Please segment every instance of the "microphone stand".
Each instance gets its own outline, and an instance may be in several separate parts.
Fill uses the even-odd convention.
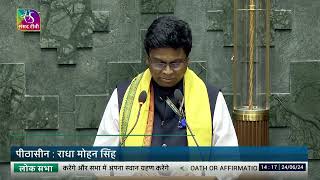
[[[196,145],[200,155],[201,161],[204,161],[204,159],[200,149],[200,147],[195,137],[195,136],[192,131],[190,127],[187,122],[186,120],[186,126],[190,133]],[[201,176],[205,176],[205,173],[203,169],[201,172]],[[180,118],[180,122],[182,118],[182,117],[181,115]]]
[[[126,140],[132,132],[136,126],[139,118],[140,117],[140,113],[142,105],[144,104],[147,98],[147,93],[144,89],[140,94],[138,99],[139,103],[139,108],[137,116],[135,122],[133,126],[130,130],[128,134],[125,136],[124,137],[121,143],[120,142],[120,146],[123,146],[124,145]]]
[[[120,146],[123,146],[124,145],[126,140],[132,132],[137,124],[140,114],[141,108],[143,103],[139,103],[139,108],[137,117],[133,126],[130,130],[128,134],[124,137],[122,142],[121,142]]]
[[[179,118],[180,122],[183,117],[185,120],[186,126],[190,133],[196,145],[200,155],[201,160],[204,161],[203,155],[202,154],[200,150],[200,147],[195,137],[195,136],[192,131],[190,127],[187,122],[185,114],[183,111],[183,108],[182,110],[184,103],[184,97],[183,97],[180,104],[179,110],[181,114],[181,116],[179,116]],[[205,176],[205,172],[203,169],[201,172],[201,176]]]

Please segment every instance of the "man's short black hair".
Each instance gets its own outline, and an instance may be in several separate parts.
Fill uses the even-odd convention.
[[[145,49],[149,57],[149,54],[151,49],[160,48],[183,48],[184,51],[187,57],[188,57],[192,47],[192,37],[191,30],[188,24],[188,23],[173,16],[163,16],[156,19],[155,19],[148,29],[145,37],[144,44]]]

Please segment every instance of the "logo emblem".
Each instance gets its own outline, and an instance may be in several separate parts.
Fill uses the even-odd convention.
[[[18,30],[26,32],[31,31],[36,31],[36,32],[40,31],[41,27],[40,26],[40,13],[33,9],[17,9],[17,18],[16,16],[17,22],[17,28]]]

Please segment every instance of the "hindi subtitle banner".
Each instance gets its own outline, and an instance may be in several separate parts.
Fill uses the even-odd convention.
[[[142,176],[146,175],[150,176],[215,176],[217,177],[230,176],[234,177],[244,173],[254,175],[269,175],[273,177],[307,177],[308,171],[308,159],[306,147],[198,147],[125,147],[117,147],[59,146],[50,147],[48,146],[22,146],[11,148],[11,172],[13,176],[38,176],[49,175],[60,176],[71,174],[75,175],[110,176]]]
[[[61,176],[73,174],[79,176],[85,175],[100,176],[139,176],[143,175],[162,176],[214,176],[218,177],[229,176],[237,176],[241,174],[252,175],[259,175],[275,177],[299,177],[303,178],[308,176],[308,162],[296,162],[292,163],[284,162],[232,162],[228,161],[224,162],[148,162],[103,162],[99,161],[93,162],[60,162],[11,162],[11,170],[12,176],[43,176],[48,175]]]
[[[257,161],[308,161],[307,147],[106,147],[72,146],[22,146],[20,147],[16,146],[11,148],[11,161]]]

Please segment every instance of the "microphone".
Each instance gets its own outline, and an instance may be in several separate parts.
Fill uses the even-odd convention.
[[[179,101],[180,101],[184,98],[182,92],[181,93],[180,89],[176,89],[174,92],[174,97]]]
[[[142,105],[146,102],[147,97],[147,93],[144,89],[140,94],[138,100],[139,104],[139,108],[137,117],[135,122],[133,126],[130,130],[128,134],[124,137],[120,145],[121,146],[123,146],[124,145],[126,140],[130,134],[131,134],[133,130],[136,126],[139,118],[140,117],[140,113]]]
[[[144,89],[140,94],[138,100],[140,105],[144,104],[147,98],[147,93]]]
[[[184,102],[184,97],[182,93],[179,89],[176,89],[174,92],[174,96],[176,100],[180,103],[179,111],[184,115],[182,111],[182,109]]]

